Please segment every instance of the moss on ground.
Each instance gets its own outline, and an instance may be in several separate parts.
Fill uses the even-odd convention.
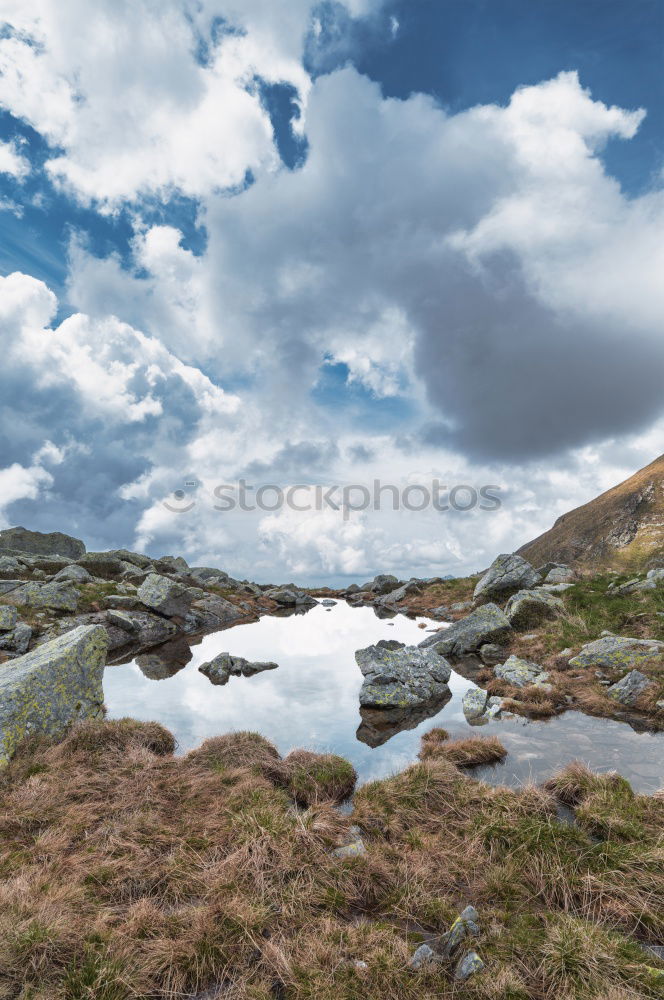
[[[297,752],[282,761],[270,743],[253,733],[227,734],[178,759],[162,727],[125,720],[81,725],[60,743],[26,745],[0,777],[0,997],[40,1000],[124,1000],[203,996],[247,1000],[430,1000],[460,995],[446,963],[411,972],[407,962],[417,944],[443,932],[463,906],[473,903],[480,912],[480,935],[472,940],[488,967],[462,988],[467,1000],[554,997],[558,1000],[620,1000],[661,997],[661,965],[638,946],[664,940],[664,800],[635,795],[627,783],[613,775],[598,776],[575,764],[542,788],[494,789],[470,778],[446,755],[437,753],[389,779],[365,785],[355,793],[353,813],[344,815],[332,806],[353,777],[350,765],[335,757]],[[367,853],[347,859],[335,857],[332,850],[348,837],[351,823],[360,826]],[[576,810],[577,825],[557,820],[557,800]],[[455,746],[439,732],[425,742],[430,749]]]

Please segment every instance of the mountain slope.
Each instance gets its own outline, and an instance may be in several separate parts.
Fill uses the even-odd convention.
[[[664,566],[664,454],[630,478],[586,504],[560,517],[551,529],[519,549],[519,553],[536,566],[551,560],[572,564],[631,570],[642,568],[651,561],[660,557]]]

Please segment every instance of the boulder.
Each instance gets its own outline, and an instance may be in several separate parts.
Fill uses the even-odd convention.
[[[317,601],[305,592],[288,587],[270,589],[266,592],[266,596],[271,600],[284,607],[305,606],[313,606],[317,604]]]
[[[221,584],[228,579],[228,574],[221,570],[210,567],[193,567],[188,570],[188,575],[199,582],[204,583],[208,583],[208,585],[217,585]]]
[[[111,609],[106,612],[106,617],[110,624],[114,625],[120,628],[124,631],[133,635],[138,632],[139,626],[134,616],[124,611]]]
[[[410,581],[394,589],[389,591],[376,599],[376,603],[386,605],[395,604],[405,599],[408,595],[421,593],[422,587],[421,582]]]
[[[478,608],[465,618],[427,637],[419,646],[424,647],[432,647],[443,656],[461,657],[464,653],[473,652],[488,643],[500,643],[509,637],[512,630],[511,624],[501,609],[490,602]]]
[[[14,654],[19,655],[27,654],[32,636],[32,628],[24,622],[17,622],[12,631],[0,634],[0,649],[10,651]]]
[[[480,658],[485,665],[494,666],[505,661],[508,650],[504,647],[494,643],[486,643],[479,648],[479,654]]]
[[[454,975],[454,979],[459,982],[463,982],[469,979],[473,975],[481,971],[485,968],[485,964],[480,957],[475,951],[469,951],[461,958],[456,967]]]
[[[511,654],[504,664],[496,666],[494,670],[495,676],[519,688],[535,684],[542,684],[548,680],[549,674],[539,665]]]
[[[386,708],[419,706],[440,698],[448,693],[447,682],[452,671],[446,660],[433,651],[423,650],[418,647],[408,647],[394,640],[382,640],[375,644],[355,652],[355,659],[365,679],[360,692],[360,705],[364,707]]]
[[[505,613],[513,628],[518,629],[527,629],[538,625],[545,620],[553,619],[564,611],[564,605],[561,599],[544,590],[520,590],[509,598],[505,608]]]
[[[487,691],[479,688],[469,689],[464,695],[462,701],[462,706],[465,717],[470,720],[477,719],[484,715],[486,709],[489,696]]]
[[[152,566],[153,562],[151,558],[145,555],[125,549],[119,549],[115,550],[111,550],[106,554],[122,562],[131,564],[142,570],[149,570]]]
[[[377,595],[384,595],[396,589],[399,585],[399,581],[397,577],[389,574],[379,574],[368,584],[363,588]]]
[[[167,617],[178,616],[183,618],[187,615],[193,600],[202,595],[202,591],[197,594],[194,588],[188,588],[177,582],[156,573],[151,573],[141,585],[137,592],[137,597],[146,607],[150,608]]]
[[[212,660],[201,665],[198,669],[215,685],[225,685],[231,676],[243,676],[248,677],[263,671],[277,669],[279,664],[273,662],[249,661],[241,657],[233,656],[227,652],[222,652]]]
[[[15,605],[23,605],[37,609],[42,608],[57,611],[75,612],[79,598],[79,592],[73,584],[67,581],[53,581],[46,583],[29,581],[24,583],[5,596],[6,600]]]
[[[0,578],[5,579],[10,579],[14,578],[19,574],[25,571],[26,567],[13,556],[4,555],[0,557]]]
[[[474,593],[474,602],[482,604],[495,599],[505,599],[518,590],[530,589],[541,582],[541,577],[527,561],[517,554],[501,554],[494,561],[489,569],[477,584]]]
[[[560,565],[552,568],[545,576],[544,581],[547,584],[565,584],[573,582],[576,577],[576,573],[570,566]]]
[[[101,714],[103,702],[102,680],[107,650],[107,637],[104,629],[98,625],[75,629],[14,660],[0,670],[0,762],[6,762],[24,738],[37,733],[58,736],[77,718],[95,716]]]
[[[624,676],[621,680],[607,688],[607,695],[615,700],[628,707],[632,707],[638,699],[653,683],[650,679],[639,671],[634,669]]]
[[[110,552],[88,552],[77,560],[77,564],[83,567],[91,574],[96,577],[109,578],[120,576],[123,571],[123,565],[121,560],[117,558]]]
[[[475,936],[479,934],[479,915],[474,906],[466,906],[455,920],[448,931],[440,937],[437,943],[437,950],[442,958],[449,959],[460,944],[468,936]]]
[[[0,606],[0,632],[6,632],[14,629],[16,624],[18,615],[17,610],[14,606]]]
[[[212,594],[208,594],[193,601],[185,620],[184,628],[186,632],[194,632],[220,628],[230,625],[247,616],[242,609],[225,599]]]
[[[64,567],[57,571],[53,578],[53,582],[66,581],[83,584],[92,582],[93,578],[88,570],[83,566],[74,563]]]
[[[661,662],[664,657],[664,642],[653,640],[630,638],[624,638],[616,636],[605,636],[583,646],[580,652],[568,662],[571,669],[588,667],[593,668],[605,668],[624,669],[637,667],[643,664],[659,660]]]
[[[424,966],[440,961],[440,958],[428,944],[424,943],[417,947],[408,964],[412,970],[417,971]]]
[[[43,533],[26,529],[19,526],[0,531],[0,550],[11,550],[42,555],[58,555],[76,559],[80,558],[86,551],[85,545],[81,540],[59,532]]]
[[[159,573],[189,574],[189,565],[183,557],[164,556],[154,561],[154,568]]]

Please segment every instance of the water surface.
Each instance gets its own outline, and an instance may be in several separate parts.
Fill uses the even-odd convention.
[[[162,722],[176,737],[180,753],[195,747],[208,737],[239,729],[255,730],[274,742],[282,754],[296,747],[340,753],[355,765],[361,781],[384,777],[404,768],[417,758],[421,734],[438,724],[455,736],[478,735],[478,729],[465,722],[461,702],[464,692],[476,685],[453,671],[450,681],[451,700],[432,709],[430,717],[386,718],[368,712],[361,719],[358,696],[363,678],[353,656],[356,650],[382,639],[395,639],[414,645],[426,636],[425,628],[438,627],[439,623],[397,615],[392,619],[378,619],[369,607],[352,608],[341,601],[329,610],[319,605],[306,614],[268,618],[208,635],[189,649],[184,639],[171,646],[168,660],[155,651],[124,664],[106,667],[104,682],[105,701],[111,718],[126,716]],[[492,783],[518,785],[529,780],[541,781],[572,759],[580,759],[599,772],[617,768],[639,790],[652,793],[663,785],[664,735],[634,732],[627,724],[589,717],[575,711],[547,721],[528,721],[516,717],[496,720],[479,730],[480,735],[497,734],[510,753],[503,764],[474,772]],[[280,668],[248,678],[232,676],[226,686],[215,686],[196,668],[223,651],[252,660],[275,660]],[[414,727],[395,731],[404,724]]]

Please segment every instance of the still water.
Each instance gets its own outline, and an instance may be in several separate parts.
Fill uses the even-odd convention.
[[[329,610],[320,605],[305,614],[266,618],[209,635],[190,647],[184,640],[121,665],[107,666],[104,679],[105,700],[110,718],[126,716],[160,722],[177,737],[179,752],[185,752],[209,737],[240,729],[257,731],[272,741],[283,754],[296,747],[339,753],[354,764],[361,782],[387,776],[416,760],[422,734],[434,726],[444,726],[452,737],[497,734],[510,753],[502,765],[476,770],[475,775],[493,783],[517,785],[529,780],[542,781],[569,761],[579,759],[598,771],[615,769],[628,778],[636,790],[652,793],[664,784],[664,734],[635,733],[627,724],[593,718],[573,711],[548,721],[531,722],[517,718],[498,719],[479,730],[465,722],[461,700],[473,683],[453,672],[450,681],[451,699],[431,710],[430,716],[391,717],[369,713],[361,718],[358,697],[363,678],[353,656],[356,650],[385,638],[416,645],[436,623],[423,618],[413,620],[402,615],[380,621],[370,608],[352,608],[342,601]],[[249,677],[231,677],[226,686],[213,686],[197,667],[223,651],[252,660],[278,662],[279,668]]]

